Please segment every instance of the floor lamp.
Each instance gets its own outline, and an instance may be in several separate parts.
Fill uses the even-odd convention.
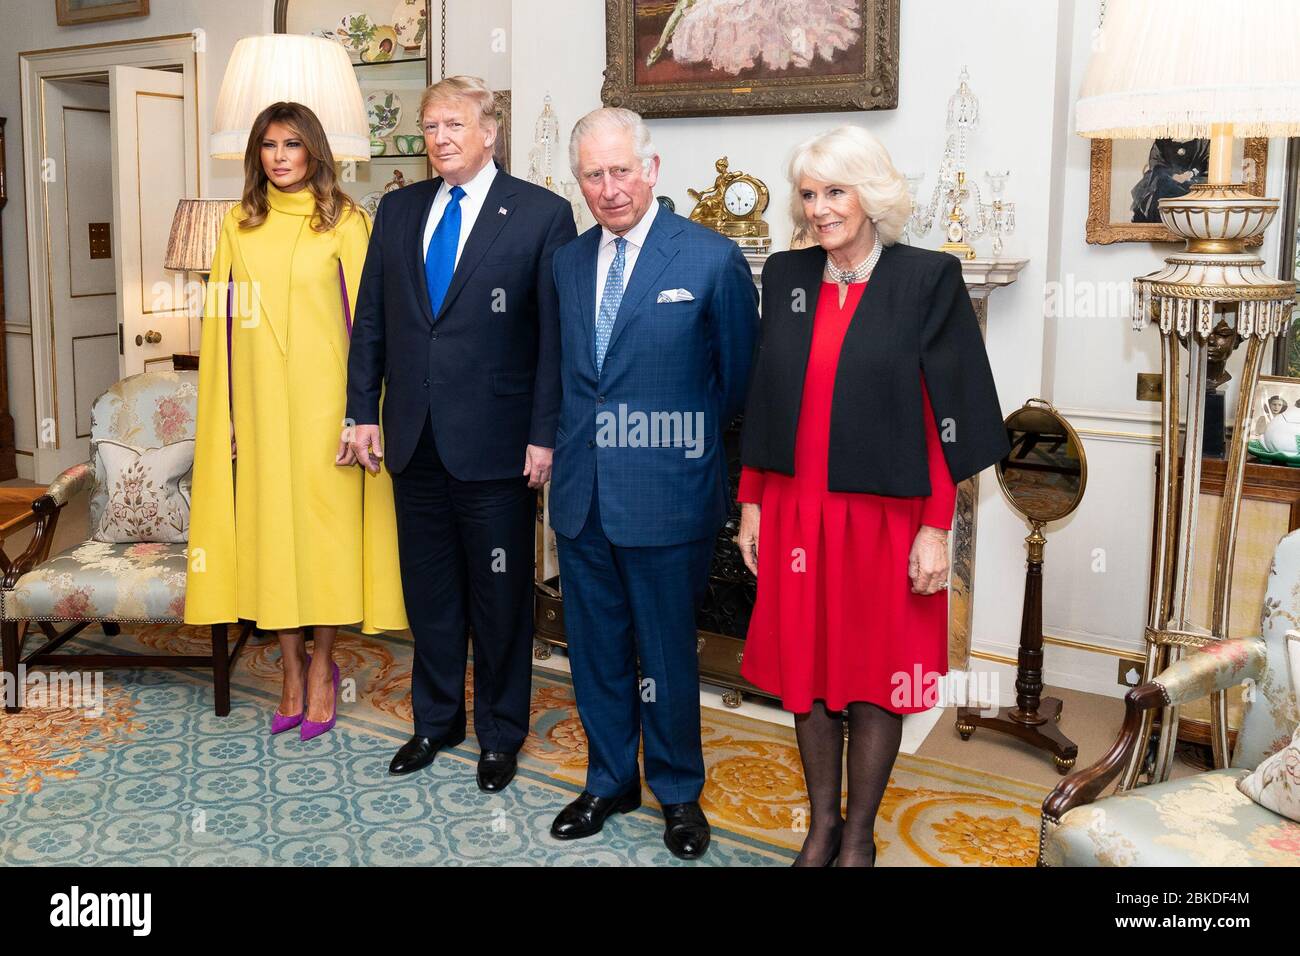
[[[1163,268],[1133,281],[1133,323],[1136,331],[1155,323],[1161,336],[1163,380],[1151,599],[1146,630],[1145,681],[1192,649],[1227,638],[1232,576],[1250,411],[1266,343],[1288,327],[1295,302],[1295,285],[1269,277],[1260,256],[1247,248],[1250,239],[1261,236],[1278,210],[1279,201],[1251,195],[1233,176],[1233,137],[1293,136],[1300,130],[1300,5],[1288,0],[1259,0],[1231,5],[1212,0],[1110,0],[1076,104],[1076,131],[1091,138],[1210,139],[1208,176],[1181,196],[1159,201],[1161,222],[1186,242],[1184,249],[1167,257]],[[1190,581],[1197,527],[1208,337],[1222,320],[1246,348],[1217,531],[1212,582]],[[1152,783],[1168,779],[1178,724],[1177,706],[1162,709]],[[1211,739],[1216,768],[1226,766],[1228,754],[1225,694],[1217,693],[1211,703]],[[1209,626],[1196,625],[1189,616],[1193,587],[1212,591]],[[1118,784],[1121,791],[1136,786],[1143,771],[1147,746],[1137,747]],[[1184,473],[1178,474],[1183,349],[1187,350]],[[1148,710],[1139,739],[1150,741],[1154,715]]]

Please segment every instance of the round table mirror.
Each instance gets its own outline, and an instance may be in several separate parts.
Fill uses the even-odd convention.
[[[1011,448],[1008,454],[997,466],[997,476],[1003,492],[1014,509],[1035,523],[1044,523],[1060,519],[1071,513],[1079,504],[1086,484],[1087,470],[1084,450],[1076,432],[1051,404],[1041,399],[1031,399],[1004,420]]]

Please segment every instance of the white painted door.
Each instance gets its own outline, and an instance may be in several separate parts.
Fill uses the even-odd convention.
[[[182,73],[118,66],[109,69],[112,130],[113,194],[120,344],[120,372],[123,377],[149,369],[172,368],[172,354],[193,349],[185,283],[200,277],[169,272],[163,266],[173,216],[180,199],[197,196],[197,130],[185,120],[194,110],[187,107]]]
[[[95,79],[50,81],[45,84],[42,102],[46,165],[42,178],[47,221],[50,338],[49,363],[50,414],[37,422],[38,444],[46,478],[88,457],[91,404],[119,375],[115,263],[112,255],[113,213],[112,208],[109,91],[102,77]]]

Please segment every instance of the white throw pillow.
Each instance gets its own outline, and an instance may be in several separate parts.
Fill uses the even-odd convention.
[[[1289,744],[1277,753],[1266,759],[1248,776],[1238,781],[1238,789],[1256,803],[1293,821],[1300,822],[1300,728],[1298,728]]]
[[[178,543],[187,541],[190,509],[189,491],[194,455],[195,439],[186,439],[157,448],[143,449],[108,440],[100,440],[95,444],[104,470],[107,500],[93,536],[95,540],[113,543],[156,542]]]

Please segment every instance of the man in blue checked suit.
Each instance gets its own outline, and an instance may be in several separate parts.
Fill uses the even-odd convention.
[[[498,170],[492,158],[497,133],[493,92],[477,77],[448,77],[426,90],[420,106],[421,128],[437,177],[387,194],[379,204],[360,286],[349,353],[347,413],[351,420],[350,455],[374,472],[381,456],[392,474],[403,594],[415,645],[411,686],[414,733],[390,761],[390,773],[407,774],[429,766],[439,750],[461,744],[466,732],[467,628],[472,625],[474,646],[474,728],[480,749],[477,778],[481,790],[497,793],[511,782],[529,725],[536,490],[549,479],[560,395],[558,312],[551,262],[554,251],[576,235],[571,206],[563,197]]]
[[[742,409],[757,332],[757,296],[749,267],[735,242],[661,208],[653,196],[660,163],[640,116],[624,109],[598,109],[577,122],[571,138],[570,163],[598,225],[555,252],[553,267],[560,308],[562,397],[550,497],[550,522],[557,536],[568,648],[577,705],[590,746],[586,789],[553,821],[552,836],[567,840],[596,834],[612,811],[629,812],[642,801],[637,746],[644,736],[645,780],[664,809],[666,845],[678,858],[696,858],[707,849],[710,828],[697,802],[705,779],[700,734],[695,612],[703,593],[715,539],[728,511],[722,430]]]

